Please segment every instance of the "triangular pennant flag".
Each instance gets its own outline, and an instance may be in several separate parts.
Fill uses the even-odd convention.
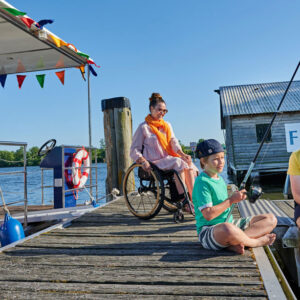
[[[38,23],[38,27],[41,29],[42,29],[44,25],[48,24],[52,24],[54,21],[55,20],[47,19],[42,19],[44,20],[40,20]]]
[[[26,70],[20,59],[18,61],[18,66],[16,72],[17,73],[22,73],[26,72]]]
[[[86,81],[85,76],[85,65],[81,65],[81,66],[75,68],[78,68],[80,71],[83,79]]]
[[[68,44],[66,43],[60,39],[56,37],[55,36],[50,34],[50,36],[54,42],[57,47],[65,46]]]
[[[20,90],[25,79],[26,75],[17,75],[16,74],[19,88]]]
[[[64,68],[65,67],[64,62],[64,57],[61,55],[55,66],[57,68]]]
[[[60,72],[55,72],[55,73],[63,85],[64,85],[64,83],[65,71],[58,71]]]
[[[38,68],[44,68],[45,66],[43,60],[43,59],[41,56],[36,66]]]
[[[11,8],[4,8],[2,7],[3,10],[5,10],[11,14],[15,16],[21,16],[26,15],[26,12],[22,12],[18,10]]]
[[[44,87],[45,75],[46,74],[39,74],[41,75],[36,75],[36,77],[42,89]]]
[[[97,74],[94,69],[93,69],[91,65],[88,66],[91,73],[95,76],[97,76]]]
[[[7,74],[3,74],[5,75],[0,75],[0,82],[3,88],[4,88],[7,76]]]
[[[20,19],[22,20],[25,25],[29,28],[31,28],[31,25],[36,22],[30,18],[26,17],[21,17]]]

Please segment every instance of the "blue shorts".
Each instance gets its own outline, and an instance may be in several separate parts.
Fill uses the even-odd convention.
[[[199,234],[199,240],[203,247],[203,248],[213,250],[220,250],[229,246],[226,246],[222,245],[215,240],[213,235],[214,227],[219,224],[215,224],[217,225],[203,226],[201,231]],[[232,223],[242,230],[244,230],[243,231],[249,227],[252,217],[248,217],[244,218],[234,219]]]

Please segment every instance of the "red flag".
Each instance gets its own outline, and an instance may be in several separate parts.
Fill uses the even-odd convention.
[[[29,28],[31,28],[31,26],[35,21],[30,18],[26,17],[21,17],[20,19],[22,20],[25,25]]]
[[[55,72],[55,73],[63,85],[64,85],[64,83],[65,71],[58,71],[60,72]]]
[[[19,88],[20,90],[25,79],[26,75],[17,75],[16,74]]]

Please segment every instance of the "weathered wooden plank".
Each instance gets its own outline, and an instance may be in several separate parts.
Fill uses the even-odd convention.
[[[47,300],[55,298],[56,299],[61,299],[65,300],[70,299],[74,300],[74,296],[77,299],[93,299],[91,300],[98,299],[129,299],[129,298],[133,300],[137,299],[154,300],[158,299],[156,295],[150,295],[116,294],[101,294],[101,290],[97,295],[86,293],[82,294],[76,293],[75,296],[73,292],[70,296],[70,294],[61,292],[39,292],[39,293],[24,291],[19,291],[18,294],[14,291],[4,291],[3,296],[7,299],[29,299],[34,300],[39,299]],[[166,300],[170,300],[179,299],[183,300],[200,299],[204,298],[201,296],[196,296],[174,295],[159,295],[159,299]],[[223,295],[222,298],[224,300],[238,300],[242,299],[238,296],[234,297],[229,296],[229,297]],[[210,300],[214,300],[217,298],[214,296],[205,296],[205,299]],[[255,297],[256,300],[261,300],[266,299],[266,297]]]
[[[69,294],[89,294],[94,293],[95,295],[108,293],[111,294],[145,295],[175,295],[198,296],[213,296],[217,297],[224,296],[230,296],[235,297],[239,296],[246,297],[264,297],[266,294],[262,286],[246,287],[241,284],[240,286],[230,286],[218,285],[217,281],[213,286],[209,285],[195,285],[197,286],[189,285],[152,285],[151,283],[147,285],[105,284],[68,283],[44,282],[20,282],[10,281],[2,282],[0,281],[1,294],[6,291],[33,291],[40,293],[46,292],[53,293],[54,298],[56,291],[61,292],[65,292]]]
[[[153,285],[158,284],[183,284],[188,283],[192,285],[215,285],[217,281],[219,285],[223,284],[227,286],[242,285],[247,286],[260,285],[261,283],[257,270],[244,270],[243,275],[237,270],[227,270],[223,271],[220,269],[216,271],[212,268],[208,270],[188,269],[184,270],[180,269],[149,268],[111,268],[107,269],[103,268],[81,267],[70,267],[66,266],[62,267],[45,266],[31,267],[21,270],[16,264],[15,266],[10,266],[9,272],[3,272],[0,281],[4,281],[41,282],[50,282],[54,280],[58,282],[83,283],[104,283],[141,284],[146,284],[150,281]]]
[[[202,256],[201,259],[190,260],[182,259],[182,256],[171,256],[166,258],[162,255],[152,256],[139,255],[141,256],[120,256],[117,260],[115,256],[101,256],[100,259],[98,255],[80,256],[79,260],[77,256],[71,256],[63,255],[59,256],[49,255],[43,255],[35,256],[37,255],[15,256],[0,256],[1,265],[6,266],[12,264],[18,264],[24,266],[33,264],[40,265],[47,265],[66,266],[70,265],[108,267],[125,267],[132,266],[141,267],[143,266],[148,267],[150,264],[152,267],[173,268],[184,268],[188,267],[199,268],[206,268],[212,266],[216,268],[256,268],[256,263],[251,256],[251,251],[246,251],[245,255],[241,256],[236,255],[228,256],[222,256],[222,254],[215,256]]]

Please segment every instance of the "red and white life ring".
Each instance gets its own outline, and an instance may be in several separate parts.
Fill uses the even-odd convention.
[[[84,149],[82,149],[78,151],[73,159],[72,166],[72,179],[74,187],[75,188],[82,188],[85,184],[88,178],[90,171],[90,164],[89,153]],[[83,172],[81,172],[81,169],[82,161],[84,165]]]

